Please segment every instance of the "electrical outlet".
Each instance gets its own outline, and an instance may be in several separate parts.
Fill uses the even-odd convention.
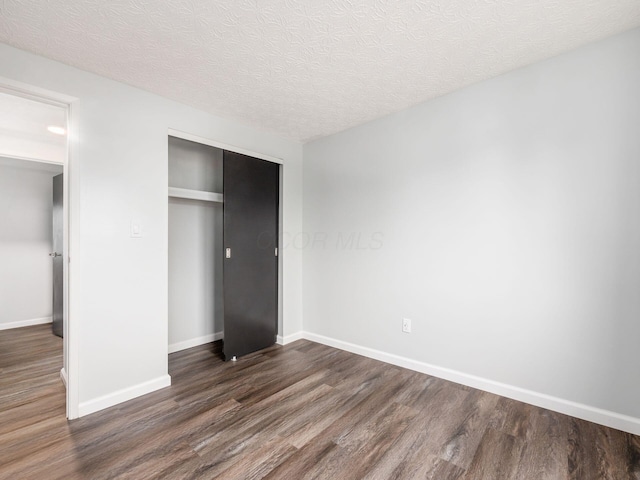
[[[406,318],[403,318],[402,325],[402,331],[405,333],[411,333],[411,320]]]

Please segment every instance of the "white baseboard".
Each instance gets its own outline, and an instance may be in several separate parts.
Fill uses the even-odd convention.
[[[640,436],[640,418],[633,417],[525,389],[457,371],[407,358],[328,337],[308,332],[302,332],[301,337],[312,341],[405,368],[499,395],[599,424]]]
[[[0,330],[10,329],[31,326],[52,323],[52,317],[44,317],[40,318],[37,318],[18,321],[6,323],[0,323]]]
[[[78,416],[81,417],[107,408],[166,387],[171,386],[171,378],[168,374],[163,376],[137,385],[129,387],[95,399],[80,403],[78,409]]]
[[[223,332],[215,332],[215,333],[191,339],[184,341],[173,343],[168,346],[168,351],[170,354],[179,351],[187,349],[222,339],[223,337]]]
[[[301,339],[303,338],[303,333],[304,332],[300,331],[299,332],[285,336],[278,335],[276,341],[277,344],[282,345],[286,345]]]
[[[60,377],[66,389],[67,385],[67,374],[65,368],[63,367],[60,371]]]

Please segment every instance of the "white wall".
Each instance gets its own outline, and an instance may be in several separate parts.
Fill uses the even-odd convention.
[[[636,418],[636,428],[640,433],[640,391],[638,349],[640,322],[640,30],[635,30],[538,64],[521,69],[356,128],[304,145],[304,229],[316,243],[300,244],[304,251],[304,327],[306,331],[537,393]],[[401,333],[401,318],[413,319],[413,334]]]
[[[169,198],[169,345],[170,351],[176,351],[212,341],[214,334],[223,332],[223,272],[222,268],[223,254],[223,203]],[[223,192],[223,150],[172,137],[169,140],[169,186],[219,193]]]
[[[95,75],[0,44],[0,77],[75,97],[71,113],[72,128],[71,135],[70,191],[72,208],[70,258],[70,321],[69,382],[79,384],[77,400],[71,391],[70,415],[85,414],[167,384],[168,316],[167,312],[168,270],[167,132],[171,128],[280,158],[284,160],[284,202],[283,229],[296,232],[301,229],[301,145]],[[301,251],[286,248],[283,252],[284,286],[283,324],[280,333],[297,332],[301,327]],[[143,238],[129,238],[132,219],[143,225]]]
[[[52,177],[63,170],[61,166],[45,165],[41,169],[34,162],[20,161],[5,161],[0,156],[0,257],[2,261],[0,272],[0,329],[29,325],[51,321],[52,309],[52,262],[49,256],[52,246]]]

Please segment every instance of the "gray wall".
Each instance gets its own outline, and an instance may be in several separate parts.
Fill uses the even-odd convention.
[[[0,257],[2,265],[0,269],[0,329],[50,322],[52,313],[52,261],[48,254],[52,251],[52,177],[62,171],[62,167],[57,165],[40,164],[35,162],[5,159],[0,156]]]
[[[638,350],[640,331],[640,30],[635,30],[529,67],[524,68],[305,146],[303,225],[307,235],[298,239],[297,248],[303,249],[304,327],[306,331],[591,406],[640,418],[640,391]],[[401,332],[401,317],[413,319],[413,334]]]

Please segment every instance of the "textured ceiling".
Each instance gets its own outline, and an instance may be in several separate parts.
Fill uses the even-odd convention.
[[[0,41],[63,62],[256,127],[273,131],[288,138],[304,141],[331,134],[476,82],[640,25],[640,0],[219,0],[0,0]]]

